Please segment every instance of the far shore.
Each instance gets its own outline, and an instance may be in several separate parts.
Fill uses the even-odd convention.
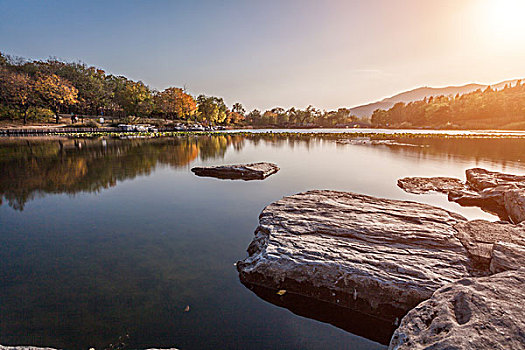
[[[506,132],[519,133],[525,133],[525,129],[501,129],[497,128],[479,129],[447,128],[427,128],[423,127],[415,128],[400,128],[382,127],[382,128],[370,126],[366,127],[333,127],[311,126],[307,127],[301,126],[282,127],[274,126],[263,126],[242,125],[238,126],[223,126],[223,130],[234,131],[239,130],[243,131],[254,130],[252,131],[273,130],[302,130],[306,133],[310,130],[332,130],[358,132],[358,130],[386,130],[399,131],[404,133],[413,131],[418,133],[427,132],[453,132],[455,133],[463,131],[468,132],[475,132],[484,133],[489,132],[502,133]],[[57,123],[33,123],[24,125],[23,123],[4,121],[0,121],[0,131],[15,130],[48,130],[52,132],[57,129],[85,129],[87,128],[102,131],[114,131],[118,127],[107,125],[94,126],[79,124]],[[175,128],[168,126],[158,128],[168,130]]]
[[[123,131],[116,128],[82,128],[57,127],[53,128],[0,129],[0,139],[27,138],[76,138],[81,139],[98,138],[145,139],[194,135],[195,136],[222,136],[281,137],[302,138],[306,137],[323,138],[337,141],[354,140],[364,142],[374,142],[382,140],[411,139],[441,138],[458,139],[525,139],[525,131],[485,130],[439,130],[417,129],[408,130],[392,129],[270,129],[239,129],[217,130],[196,130],[192,129],[184,130],[129,131]]]

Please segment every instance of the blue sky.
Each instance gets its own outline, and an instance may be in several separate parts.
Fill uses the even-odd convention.
[[[370,102],[418,86],[439,86],[472,82],[493,82],[524,76],[525,42],[523,25],[512,16],[521,9],[518,0],[465,0],[459,1],[393,0],[345,1],[341,0],[191,1],[116,1],[0,0],[0,52],[35,59],[43,59],[53,56],[70,61],[81,61],[104,69],[108,72],[141,80],[157,90],[172,86],[185,86],[193,94],[205,93],[224,97],[228,105],[238,101],[250,108],[288,107],[293,106],[304,107],[310,104],[327,109]]]

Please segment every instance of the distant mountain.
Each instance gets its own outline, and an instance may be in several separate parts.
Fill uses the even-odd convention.
[[[422,87],[400,93],[377,102],[367,104],[351,108],[350,107],[351,113],[361,118],[364,117],[370,117],[376,109],[388,109],[398,102],[404,102],[406,103],[421,100],[427,97],[445,95],[465,94],[480,89],[486,89],[489,85],[479,84],[474,83],[461,86],[451,86],[439,88],[427,87]],[[495,90],[500,90],[507,84],[514,85],[518,79],[504,81],[496,84],[490,85]]]

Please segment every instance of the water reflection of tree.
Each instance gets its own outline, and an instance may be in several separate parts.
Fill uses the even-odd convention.
[[[330,142],[345,137],[337,134],[326,135],[290,134],[286,135],[272,134],[249,134],[244,135],[189,136],[185,137],[148,139],[144,140],[90,139],[6,139],[0,140],[0,205],[4,199],[14,209],[23,210],[25,204],[36,197],[48,193],[61,193],[74,194],[80,192],[96,192],[116,185],[119,181],[149,174],[159,165],[167,165],[175,168],[186,166],[198,158],[205,160],[223,158],[229,148],[240,151],[247,142],[256,146],[262,144],[268,147],[295,149],[296,145],[308,149],[317,146],[323,142]],[[400,143],[423,145],[428,147],[379,146],[389,148],[390,152],[409,154],[413,157],[446,159],[453,158],[478,161],[482,160],[502,164],[521,164],[525,150],[525,140],[513,138],[499,138],[487,139],[465,138],[421,137],[396,137]]]
[[[23,210],[25,204],[36,197],[48,193],[61,193],[74,194],[80,192],[96,192],[116,185],[119,181],[149,174],[159,165],[165,164],[175,168],[186,166],[199,157],[203,159],[222,158],[230,144],[239,149],[243,144],[243,139],[237,136],[214,136],[212,137],[186,137],[140,140],[92,139],[81,140],[65,139],[46,140],[30,139],[5,139],[0,141],[0,205],[4,199],[14,209]]]

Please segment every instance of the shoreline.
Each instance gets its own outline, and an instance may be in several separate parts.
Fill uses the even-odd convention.
[[[437,129],[401,129],[379,128],[247,128],[225,129],[212,129],[206,130],[191,127],[181,130],[180,128],[172,127],[157,128],[151,131],[141,130],[124,130],[118,127],[76,127],[63,125],[55,126],[27,126],[23,128],[0,128],[0,137],[43,136],[98,137],[165,137],[185,135],[274,135],[289,136],[293,135],[326,137],[336,135],[344,137],[365,137],[384,138],[407,137],[438,137],[467,138],[525,138],[525,130],[503,130],[483,129],[479,130]]]

